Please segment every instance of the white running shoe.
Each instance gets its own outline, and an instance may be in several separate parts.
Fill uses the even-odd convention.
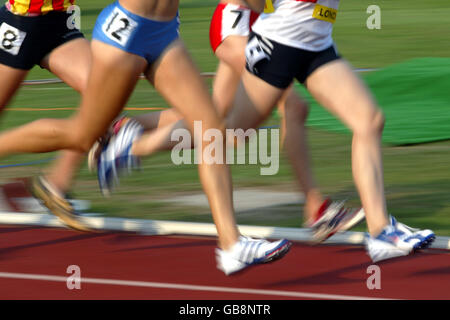
[[[238,241],[231,249],[226,251],[217,248],[216,253],[217,267],[227,275],[234,274],[244,269],[253,265],[268,263],[282,258],[289,250],[292,244],[288,240],[284,239],[273,242],[261,239],[254,239],[241,236]]]
[[[380,234],[376,238],[372,237],[368,234],[366,234],[366,249],[373,262],[376,262],[402,256],[406,256],[418,249],[422,248],[427,241],[430,242],[430,237],[424,237],[424,235],[430,235],[428,231],[424,232],[425,231],[418,230],[412,233],[411,229],[403,224],[397,222],[395,218],[391,216],[390,221],[390,225],[386,226]]]

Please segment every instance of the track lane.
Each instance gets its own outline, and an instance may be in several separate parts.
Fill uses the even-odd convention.
[[[82,283],[82,290],[68,290],[64,281],[29,280],[0,277],[0,299],[148,299],[171,300],[175,299],[228,300],[253,299],[258,300],[331,298],[326,296],[293,297],[267,294],[272,291],[379,298],[408,299],[450,299],[450,254],[446,251],[431,250],[408,257],[379,263],[381,270],[381,290],[369,290],[365,284],[370,275],[365,271],[371,263],[363,248],[350,246],[311,246],[295,243],[288,255],[281,260],[271,264],[258,266],[235,276],[227,277],[215,267],[214,251],[216,242],[212,238],[143,236],[115,233],[97,233],[87,234],[61,229],[0,226],[0,272],[68,277],[66,270],[69,265],[79,265],[82,278],[118,280],[196,286],[260,290],[258,294],[250,292],[229,292],[206,290],[188,290],[184,289],[91,283]]]

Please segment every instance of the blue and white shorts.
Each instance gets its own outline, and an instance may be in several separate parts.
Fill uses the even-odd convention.
[[[120,49],[126,52],[138,55],[146,59],[149,65],[156,61],[167,47],[175,40],[179,38],[179,15],[170,21],[156,21],[145,18],[132,13],[124,8],[117,1],[110,5],[103,10],[98,17],[94,29],[92,38]]]

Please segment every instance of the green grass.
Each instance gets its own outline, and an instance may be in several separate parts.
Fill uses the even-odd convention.
[[[348,0],[342,2],[335,27],[334,36],[340,52],[356,67],[378,68],[417,57],[446,57],[450,51],[450,42],[448,38],[448,18],[450,14],[450,3],[446,0],[402,0],[390,1]],[[450,141],[405,147],[383,147],[385,174],[385,182],[389,211],[407,224],[432,228],[440,235],[450,235]],[[142,172],[123,179],[122,184],[113,197],[106,199],[101,197],[95,177],[89,173],[85,165],[81,170],[73,190],[76,197],[91,200],[94,211],[114,216],[157,219],[196,221],[212,221],[206,209],[183,207],[170,204],[162,200],[182,194],[201,191],[195,166],[174,166],[170,160],[170,154],[165,152],[144,160]],[[309,137],[315,173],[319,184],[324,193],[338,199],[345,198],[355,205],[360,203],[352,179],[350,162],[351,136],[333,133],[310,128]],[[79,95],[63,84],[25,87],[21,90],[0,122],[3,130],[42,117],[68,117],[71,111],[17,111],[18,107],[41,108],[78,106]],[[180,10],[182,23],[181,34],[200,69],[206,72],[214,71],[217,62],[210,50],[208,36],[209,19],[217,1],[213,0],[182,0]],[[297,187],[287,163],[283,157],[277,176],[260,176],[258,166],[232,166],[234,187],[254,187],[275,190],[293,190]],[[282,208],[277,212],[238,216],[238,222],[249,224],[292,226],[301,226],[301,208]],[[167,107],[165,103],[147,83],[140,82],[128,104],[133,107]],[[89,39],[95,20],[102,7],[112,1],[81,0],[77,2],[82,7],[82,28]],[[0,169],[2,182],[13,177],[30,175],[45,169],[45,164],[18,168]],[[382,11],[382,30],[368,30],[365,26],[368,15],[365,9],[371,4],[378,4]],[[52,158],[53,154],[19,155],[1,159],[0,165]],[[46,71],[36,67],[29,75],[28,79],[54,78]],[[277,119],[271,118],[268,124],[277,124]],[[137,114],[141,112],[133,111],[128,114]]]

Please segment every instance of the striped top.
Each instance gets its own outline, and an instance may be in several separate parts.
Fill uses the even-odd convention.
[[[39,15],[47,13],[51,11],[66,11],[71,5],[75,4],[75,0],[7,0],[6,5],[9,11],[15,14],[20,15]]]

